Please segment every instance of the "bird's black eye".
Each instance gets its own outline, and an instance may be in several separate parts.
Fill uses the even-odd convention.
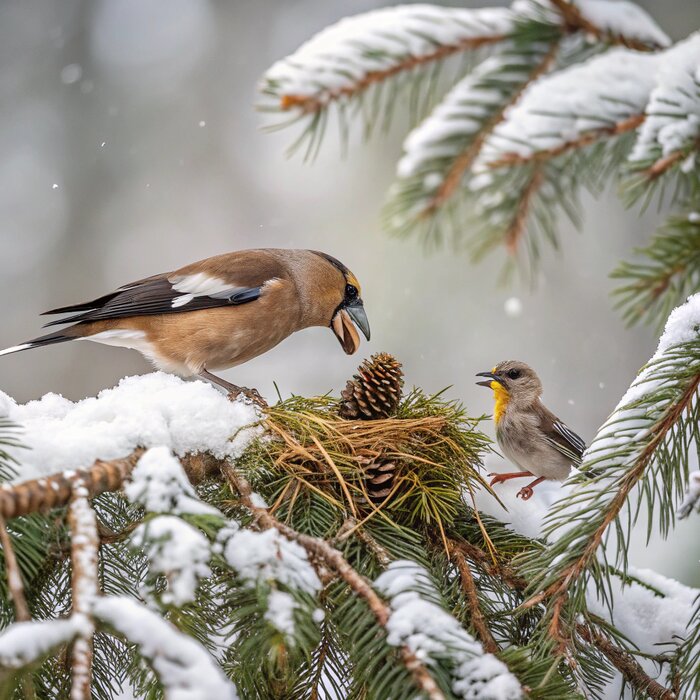
[[[345,288],[345,298],[348,300],[353,300],[357,298],[358,292],[357,288],[353,285],[347,284]]]
[[[521,374],[520,370],[516,369],[512,369],[507,372],[508,377],[513,380],[518,379],[521,375]]]

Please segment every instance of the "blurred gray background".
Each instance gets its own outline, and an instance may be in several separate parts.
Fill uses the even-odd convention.
[[[362,357],[383,349],[399,356],[409,381],[433,392],[451,384],[450,395],[462,399],[474,415],[491,412],[491,395],[474,384],[474,374],[510,357],[526,360],[538,370],[545,385],[545,402],[588,441],[655,348],[657,337],[649,328],[626,330],[611,306],[609,273],[619,259],[647,241],[660,217],[627,212],[612,194],[585,202],[586,220],[581,235],[562,220],[562,251],[545,255],[535,290],[523,286],[499,287],[497,279],[504,259],[500,251],[478,266],[446,249],[426,254],[416,240],[392,240],[379,229],[378,216],[409,123],[398,117],[389,136],[375,136],[368,145],[355,138],[344,160],[333,128],[314,164],[284,157],[294,132],[262,133],[262,116],[254,111],[257,81],[266,68],[323,27],[344,16],[389,4],[367,0],[257,0],[253,2],[192,0],[0,0],[0,244],[1,348],[39,335],[41,310],[96,297],[126,282],[222,252],[248,247],[305,247],[323,249],[344,261],[361,280],[373,338],[355,357],[346,357],[327,328],[297,334],[261,358],[222,374],[231,381],[255,387],[272,399],[275,381],[283,395],[339,391]],[[76,400],[114,385],[124,375],[150,371],[137,352],[75,342],[0,359],[0,389],[23,402],[53,391]],[[630,562],[699,584],[697,521],[691,521],[675,533],[673,548],[655,539],[647,549],[641,534]],[[641,1],[674,40],[700,26],[700,5],[693,0]],[[465,1],[470,7],[497,3]]]

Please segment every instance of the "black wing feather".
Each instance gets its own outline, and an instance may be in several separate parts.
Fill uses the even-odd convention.
[[[52,311],[47,313],[59,313],[71,311],[84,311],[75,315],[49,322],[45,326],[76,322],[85,322],[137,316],[179,313],[205,309],[239,305],[259,299],[263,285],[246,288],[231,288],[231,295],[195,295],[188,303],[173,307],[173,301],[187,294],[173,290],[173,284],[164,276],[150,279],[124,287],[117,291],[93,301]]]

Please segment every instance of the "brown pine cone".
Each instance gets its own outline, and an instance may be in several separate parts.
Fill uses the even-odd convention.
[[[380,456],[374,458],[368,457],[357,457],[363,469],[365,476],[364,484],[371,502],[377,505],[381,504],[391,492],[394,486],[394,479],[398,464],[390,459],[384,459]]]
[[[404,382],[403,378],[402,365],[391,355],[387,353],[379,353],[374,355],[368,360],[364,360],[358,369],[358,374],[348,381],[346,387],[341,393],[342,399],[339,410],[339,417],[350,420],[368,420],[386,418],[395,413],[398,407]]]

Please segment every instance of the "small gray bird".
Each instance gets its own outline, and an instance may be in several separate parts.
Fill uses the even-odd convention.
[[[546,479],[563,481],[568,475],[572,465],[579,466],[586,446],[583,440],[541,403],[542,385],[535,371],[524,362],[509,360],[500,363],[490,372],[482,372],[475,375],[489,378],[476,384],[493,389],[495,399],[494,416],[498,444],[504,455],[518,467],[521,471],[493,475],[491,486],[515,478],[531,476],[537,477],[521,489],[516,495],[526,501],[532,496],[534,487]]]

